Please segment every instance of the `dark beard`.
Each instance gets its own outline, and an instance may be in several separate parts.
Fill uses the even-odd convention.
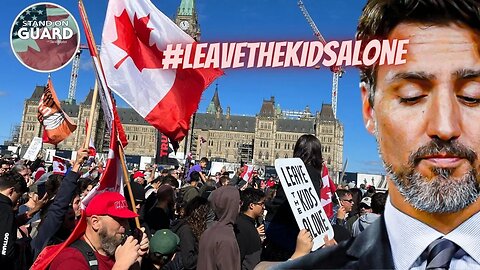
[[[103,228],[98,231],[101,243],[102,248],[108,256],[114,256],[117,248],[121,243],[123,239],[118,239],[114,236],[108,236],[107,234],[107,230]]]
[[[480,194],[480,187],[477,178],[478,174],[473,165],[477,158],[477,156],[474,151],[457,142],[445,142],[436,140],[432,140],[429,144],[423,146],[409,156],[409,162],[407,167],[402,167],[394,171],[392,165],[384,162],[385,169],[388,175],[407,202],[415,208],[430,213],[451,213],[460,211],[470,205],[477,200]],[[439,167],[432,168],[432,173],[436,176],[432,179],[427,179],[415,169],[423,156],[436,155],[444,153],[466,159],[470,162],[471,168],[468,172],[458,179],[452,177],[453,169],[437,168]]]

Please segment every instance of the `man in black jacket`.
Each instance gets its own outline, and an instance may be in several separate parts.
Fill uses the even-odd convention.
[[[240,251],[240,256],[242,269],[249,270],[254,268],[259,263],[262,249],[262,242],[257,227],[263,227],[263,225],[257,226],[257,219],[263,215],[265,204],[265,194],[260,190],[252,188],[248,188],[241,192],[241,198],[242,204],[240,208],[240,213],[237,218],[235,226],[235,231],[238,244]]]
[[[480,145],[480,126],[475,124],[480,118],[480,97],[479,93],[480,69],[480,2],[472,0],[369,0],[360,19],[356,35],[363,45],[374,39],[387,40],[391,42],[408,39],[408,45],[401,65],[378,65],[362,67],[361,74],[362,113],[367,130],[376,137],[378,148],[388,176],[389,192],[384,215],[366,229],[355,239],[340,243],[336,247],[318,250],[301,258],[278,265],[279,269],[480,269],[480,253],[478,246],[480,223],[480,178],[478,173]]]
[[[1,244],[0,259],[0,264],[3,269],[14,269],[16,254],[14,245],[17,238],[17,222],[13,210],[22,194],[29,191],[28,190],[26,183],[23,177],[19,174],[11,172],[0,176],[0,240]],[[25,214],[30,217],[33,216],[30,210]]]

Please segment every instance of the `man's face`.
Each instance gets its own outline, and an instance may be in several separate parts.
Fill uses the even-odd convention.
[[[350,212],[352,210],[352,206],[354,205],[353,199],[351,194],[348,194],[340,198],[342,206],[345,208],[346,212]]]
[[[19,171],[19,174],[23,176],[26,181],[28,182],[30,175],[29,169],[27,168],[23,169],[25,170]]]
[[[10,167],[8,164],[2,164],[0,168],[0,175],[2,175],[7,172],[9,171]]]
[[[174,178],[175,176],[175,179],[178,179],[179,177],[179,172],[176,170],[175,170],[171,172],[171,174]]]
[[[102,248],[109,256],[113,256],[117,247],[122,243],[123,237],[125,233],[128,228],[128,220],[126,219],[116,218],[108,216],[99,216],[101,224],[98,232],[102,244]]]
[[[265,200],[263,199],[256,203],[253,203],[253,211],[255,218],[257,218],[263,216],[264,211],[265,207]]]
[[[369,207],[366,205],[362,203],[361,205],[360,203],[360,214],[363,215],[368,213],[372,213],[372,211],[371,207]]]
[[[376,89],[373,110],[369,104],[365,90],[362,91],[364,119],[368,130],[377,137],[378,146],[388,174],[400,193],[414,208],[431,213],[455,212],[464,208],[472,203],[478,198],[479,190],[477,169],[480,165],[476,153],[480,151],[480,127],[477,123],[480,118],[480,52],[478,47],[479,37],[467,28],[455,25],[441,26],[429,26],[413,24],[399,24],[390,34],[389,39],[410,39],[406,56],[406,64],[395,66],[378,66]]]
[[[10,198],[12,202],[12,205],[16,206],[18,201],[22,195],[22,193],[18,193],[18,192],[14,190],[12,193],[12,194]]]
[[[207,164],[206,162],[200,162],[200,166],[202,169],[206,168]]]
[[[145,181],[146,180],[142,177],[137,177],[136,179],[137,183],[140,183],[138,184],[143,185]]]

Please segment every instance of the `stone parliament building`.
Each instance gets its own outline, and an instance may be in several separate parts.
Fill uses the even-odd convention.
[[[292,157],[296,140],[303,134],[313,134],[318,137],[322,144],[322,153],[325,161],[331,171],[338,171],[342,169],[343,153],[343,126],[333,115],[331,104],[323,104],[320,112],[312,114],[307,106],[304,111],[283,111],[275,102],[274,97],[263,101],[259,113],[255,116],[232,115],[229,107],[223,112],[217,88],[213,97],[205,113],[196,112],[192,126],[193,130],[188,137],[187,152],[192,152],[194,158],[198,159],[204,156],[228,162],[238,162],[242,161],[259,165],[273,165],[276,158]],[[125,149],[125,154],[155,157],[158,134],[157,130],[146,122],[140,115],[130,108],[118,108],[118,112],[125,130],[129,144]],[[62,108],[72,119],[77,125],[77,130],[69,137],[58,145],[57,149],[68,150],[76,150],[84,143],[86,134],[85,123],[89,116],[93,91],[90,92],[81,104],[69,104],[62,102]],[[30,98],[25,101],[20,130],[19,143],[27,147],[34,136],[41,136],[41,127],[36,117],[39,100],[43,92],[43,86],[37,86]],[[97,149],[108,149],[108,139],[104,136],[105,124],[101,116],[100,105],[97,103],[92,135]],[[181,142],[177,153],[184,154],[185,143]],[[54,148],[50,144],[44,148]]]
[[[292,157],[295,143],[302,134],[314,134],[321,141],[323,157],[331,173],[341,171],[343,160],[343,126],[338,119],[334,118],[331,104],[322,104],[320,112],[311,113],[308,106],[302,111],[294,111],[282,110],[275,102],[274,96],[259,104],[260,110],[255,116],[245,116],[232,114],[228,106],[224,112],[221,105],[217,86],[215,93],[205,113],[198,112],[194,115],[190,132],[187,138],[187,143],[181,142],[176,156],[184,159],[185,146],[196,160],[204,156],[213,159],[236,163],[241,161],[258,165],[273,165],[276,158]],[[156,152],[159,134],[155,128],[151,126],[136,112],[130,108],[117,108],[128,139],[128,145],[125,149],[125,154],[130,155],[154,157]],[[68,138],[57,146],[57,149],[73,151],[81,147],[85,141],[86,131],[85,125],[91,108],[93,90],[91,90],[85,99],[77,105],[75,101],[69,103],[61,102],[62,109],[68,114],[77,125],[77,130]],[[25,147],[29,145],[33,137],[37,136],[41,137],[41,126],[37,119],[37,109],[40,98],[43,93],[43,86],[36,86],[30,98],[25,101],[20,128],[19,143]],[[200,36],[200,28],[196,12],[194,0],[182,0],[174,21],[186,32],[199,42]],[[109,137],[105,135],[106,126],[98,103],[93,124],[92,135],[97,151],[107,150]],[[44,148],[53,148],[53,145],[45,145]]]

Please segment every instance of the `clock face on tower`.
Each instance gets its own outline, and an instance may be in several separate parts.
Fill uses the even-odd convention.
[[[187,30],[189,27],[189,22],[187,21],[181,21],[179,26],[181,26],[179,27],[183,30]]]

